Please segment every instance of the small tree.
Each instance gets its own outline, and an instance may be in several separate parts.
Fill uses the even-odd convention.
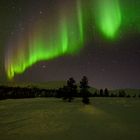
[[[125,90],[120,90],[119,93],[119,97],[126,97],[126,93]]]
[[[110,97],[115,97],[115,95],[116,94],[112,93],[111,92]]]
[[[107,88],[105,88],[104,92],[104,96],[107,97],[109,97],[109,92]]]
[[[70,77],[72,78],[69,78],[68,82],[67,80],[67,86],[66,86],[63,88],[64,92],[63,90],[64,94],[64,98],[62,99],[67,100],[69,101],[67,102],[71,102],[74,98],[75,94],[77,93],[77,89],[76,80],[75,82],[74,78]]]
[[[66,101],[68,98],[68,93],[69,95],[68,91],[68,87],[66,86],[65,85],[62,89],[62,91],[61,91],[63,96],[63,100]]]
[[[93,95],[93,97],[97,97],[98,95],[96,90]]]
[[[131,96],[129,94],[125,97],[130,98]]]
[[[86,76],[84,76],[80,82],[80,90],[82,97],[83,97],[82,102],[86,104],[89,104],[89,93],[88,88],[89,90],[88,80]]]
[[[134,99],[136,96],[136,94],[134,94],[133,97]]]
[[[103,97],[104,95],[103,89],[100,89],[100,95],[98,96]]]

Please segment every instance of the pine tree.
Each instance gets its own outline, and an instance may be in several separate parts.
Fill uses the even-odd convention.
[[[86,76],[84,76],[80,82],[80,88],[81,90],[80,91],[82,95],[82,99],[83,97],[82,102],[85,104],[89,104],[89,93],[88,88],[89,90],[88,80]]]
[[[73,79],[75,78],[70,77],[72,78],[69,78],[68,82],[67,80],[67,86],[65,86],[64,90],[64,94],[65,94],[63,99],[65,100],[69,100],[67,101],[70,102],[74,99],[74,95],[75,97],[77,92],[77,88],[76,81]]]
[[[98,96],[103,97],[104,95],[103,89],[100,89],[100,95]]]
[[[107,97],[109,97],[109,91],[106,87],[104,91],[104,96]]]

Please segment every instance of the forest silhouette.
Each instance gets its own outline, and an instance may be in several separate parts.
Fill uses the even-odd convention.
[[[119,92],[118,93],[114,93],[110,92],[107,88],[103,89],[96,90],[95,92],[92,92],[89,90],[90,88],[88,81],[88,78],[85,76],[83,76],[81,80],[78,84],[73,77],[71,77],[67,80],[67,84],[62,87],[58,89],[49,89],[34,87],[36,86],[18,87],[0,86],[0,100],[9,99],[19,99],[28,98],[47,97],[51,97],[62,98],[63,101],[71,102],[75,99],[73,98],[82,98],[82,102],[85,104],[89,104],[90,102],[90,97],[124,97],[128,98],[132,97],[133,98],[137,97],[136,94],[132,95],[127,94],[125,90],[119,90]],[[140,94],[138,96],[140,99]]]

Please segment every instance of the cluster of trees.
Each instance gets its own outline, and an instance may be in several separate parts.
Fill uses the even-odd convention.
[[[0,86],[0,100],[7,99],[18,99],[27,98],[44,97],[54,97],[61,98],[66,101],[71,102],[74,98],[75,97],[82,97],[83,99],[83,103],[88,104],[89,102],[89,98],[88,98],[90,95],[88,90],[89,88],[88,84],[88,80],[86,76],[84,76],[81,81],[80,84],[79,89],[80,87],[80,92],[78,91],[78,87],[75,80],[71,76],[67,82],[67,85],[62,88],[56,89],[42,89],[35,87],[16,87]]]
[[[73,97],[82,97],[82,102],[86,104],[89,104],[89,101],[90,93],[88,89],[90,88],[88,84],[88,80],[86,76],[85,76],[81,79],[80,84],[80,86],[77,86],[76,82],[73,77],[69,78],[68,82],[67,80],[67,85],[62,88],[59,89],[56,97],[61,98],[63,98],[63,100],[70,102],[75,98]],[[80,88],[80,91],[78,91],[78,88]]]
[[[34,87],[12,87],[4,86],[0,86],[0,100],[5,99],[17,99],[28,98],[43,97],[54,97],[56,92],[57,92],[57,90],[41,89]]]
[[[63,87],[58,89],[42,89],[35,87],[16,87],[0,86],[0,100],[7,99],[16,99],[27,98],[44,97],[54,97],[61,98],[65,101],[66,101],[70,102],[74,100],[75,97],[82,97],[82,102],[86,104],[90,104],[89,97],[127,97],[127,98],[131,97],[130,95],[129,95],[123,90],[121,90],[117,93],[110,93],[110,92],[107,88],[98,90],[93,93],[92,94],[89,90],[90,87],[88,83],[88,78],[85,76],[84,75],[79,84],[77,84],[75,80],[72,77],[67,80],[67,84]],[[132,97],[134,98],[136,97],[135,93]],[[139,93],[139,97],[140,99],[140,95]]]
[[[127,94],[125,90],[119,90],[118,92],[114,93],[110,92],[106,87],[103,91],[103,89],[99,89],[101,90],[94,92],[96,93],[91,94],[94,95],[91,97],[124,97],[128,98],[133,97],[133,98],[137,97],[136,95],[136,94],[129,96],[131,95]],[[140,97],[140,93],[139,96],[137,96]]]

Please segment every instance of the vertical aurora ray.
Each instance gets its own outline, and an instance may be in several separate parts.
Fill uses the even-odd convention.
[[[116,35],[121,25],[121,10],[120,5],[118,0],[100,0],[97,2],[97,6],[95,11],[96,15],[97,24],[100,29],[104,35],[111,39],[116,37]]]
[[[62,48],[62,52],[65,54],[67,52],[68,46],[68,34],[66,24],[64,20],[62,23],[61,32],[62,30],[61,34],[61,38],[60,41],[61,39]]]
[[[77,17],[79,26],[80,36],[81,41],[85,40],[84,39],[83,25],[83,18],[82,9],[82,5],[81,0],[77,0]]]

